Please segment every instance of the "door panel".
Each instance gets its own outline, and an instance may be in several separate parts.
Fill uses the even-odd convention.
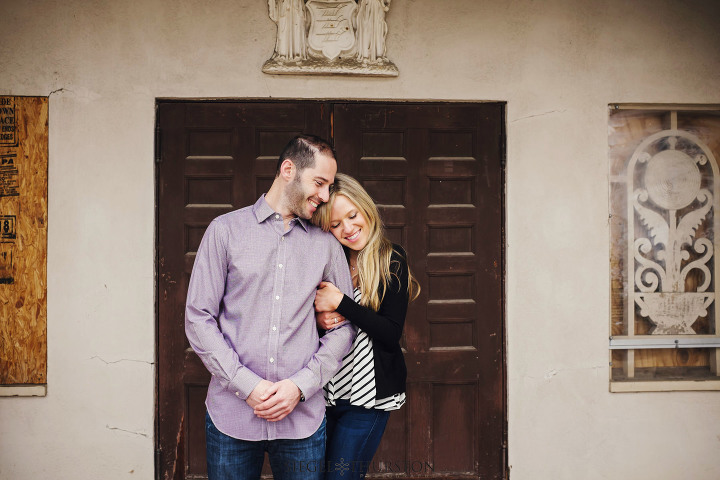
[[[158,123],[161,136],[161,157],[157,168],[158,234],[158,439],[160,479],[178,479],[205,474],[204,398],[210,375],[190,347],[184,333],[184,305],[195,253],[206,228],[212,219],[222,214],[253,203],[272,183],[278,157],[287,142],[298,133],[311,133],[328,138],[330,124],[326,106],[320,103],[289,104],[285,103],[159,103],[158,108]]]
[[[412,269],[422,285],[421,297],[410,305],[405,331],[406,360],[408,365],[408,406],[394,415],[396,433],[385,436],[372,467],[387,459],[403,460],[403,475],[466,475],[483,478],[502,478],[504,399],[502,321],[502,170],[503,106],[499,104],[393,104],[346,104],[334,106],[335,144],[339,158],[348,164],[344,171],[357,177],[372,195],[393,238],[400,240],[409,254]]]
[[[294,103],[252,102],[161,102],[158,106],[161,158],[157,168],[158,308],[158,437],[160,479],[205,477],[204,401],[209,375],[186,341],[183,327],[185,298],[195,253],[207,225],[215,216],[252,203],[271,185],[278,156],[286,142],[297,133],[313,133],[329,139],[332,127],[340,171],[357,176],[378,204],[390,238],[408,249],[412,269],[422,286],[421,297],[410,306],[403,343],[409,370],[407,406],[392,414],[383,440],[369,471],[369,476],[503,478],[504,400],[502,313],[502,208],[503,104],[399,104],[307,102]]]

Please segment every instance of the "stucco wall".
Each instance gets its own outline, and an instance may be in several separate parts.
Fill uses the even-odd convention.
[[[608,394],[608,333],[607,104],[613,102],[720,103],[720,3],[712,1],[545,0],[489,1],[395,0],[389,13],[388,55],[402,72],[396,80],[343,77],[270,77],[259,71],[273,50],[275,29],[263,0],[181,1],[140,0],[110,1],[1,1],[0,95],[50,95],[48,310],[48,393],[46,398],[0,398],[0,479],[153,478],[154,382],[154,204],[153,131],[155,97],[323,98],[503,100],[508,102],[507,229],[507,299],[509,427],[509,457],[512,480],[630,478],[635,479],[720,478],[720,393]]]

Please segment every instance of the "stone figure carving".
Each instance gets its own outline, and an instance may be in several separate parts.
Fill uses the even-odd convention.
[[[387,25],[385,21],[385,15],[389,10],[389,5],[391,0],[359,0],[359,4],[357,16],[357,56],[358,60],[366,60],[375,61],[384,59],[385,55],[385,40],[387,33]]]
[[[302,60],[307,59],[307,31],[305,9],[305,0],[268,0],[269,12],[269,16],[277,25],[277,33],[275,51],[275,55],[284,60]]]
[[[397,67],[386,56],[386,39],[388,28],[386,17],[391,0],[268,0],[269,16],[277,26],[277,34],[273,56],[263,64],[263,72],[270,74],[341,74],[387,76],[398,76]]]
[[[628,172],[628,215],[629,221],[628,252],[635,262],[628,272],[634,286],[629,292],[629,309],[634,309],[634,303],[640,308],[640,314],[654,325],[651,335],[696,334],[691,325],[699,318],[708,314],[707,309],[714,301],[715,293],[710,290],[717,263],[711,263],[714,253],[714,228],[706,224],[717,214],[714,210],[717,193],[717,165],[709,148],[689,132],[675,129],[663,131],[650,137],[637,148],[631,160]],[[634,217],[640,222],[634,225]]]

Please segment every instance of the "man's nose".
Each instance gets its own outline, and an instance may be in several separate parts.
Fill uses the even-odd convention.
[[[327,185],[322,187],[318,195],[322,202],[326,203],[328,201],[329,197],[329,185],[328,187]]]

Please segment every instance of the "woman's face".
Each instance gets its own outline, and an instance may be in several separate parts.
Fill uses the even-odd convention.
[[[331,215],[330,231],[338,240],[343,245],[353,250],[358,251],[362,250],[367,244],[369,237],[369,227],[366,219],[355,204],[343,195],[337,195],[333,204]]]

